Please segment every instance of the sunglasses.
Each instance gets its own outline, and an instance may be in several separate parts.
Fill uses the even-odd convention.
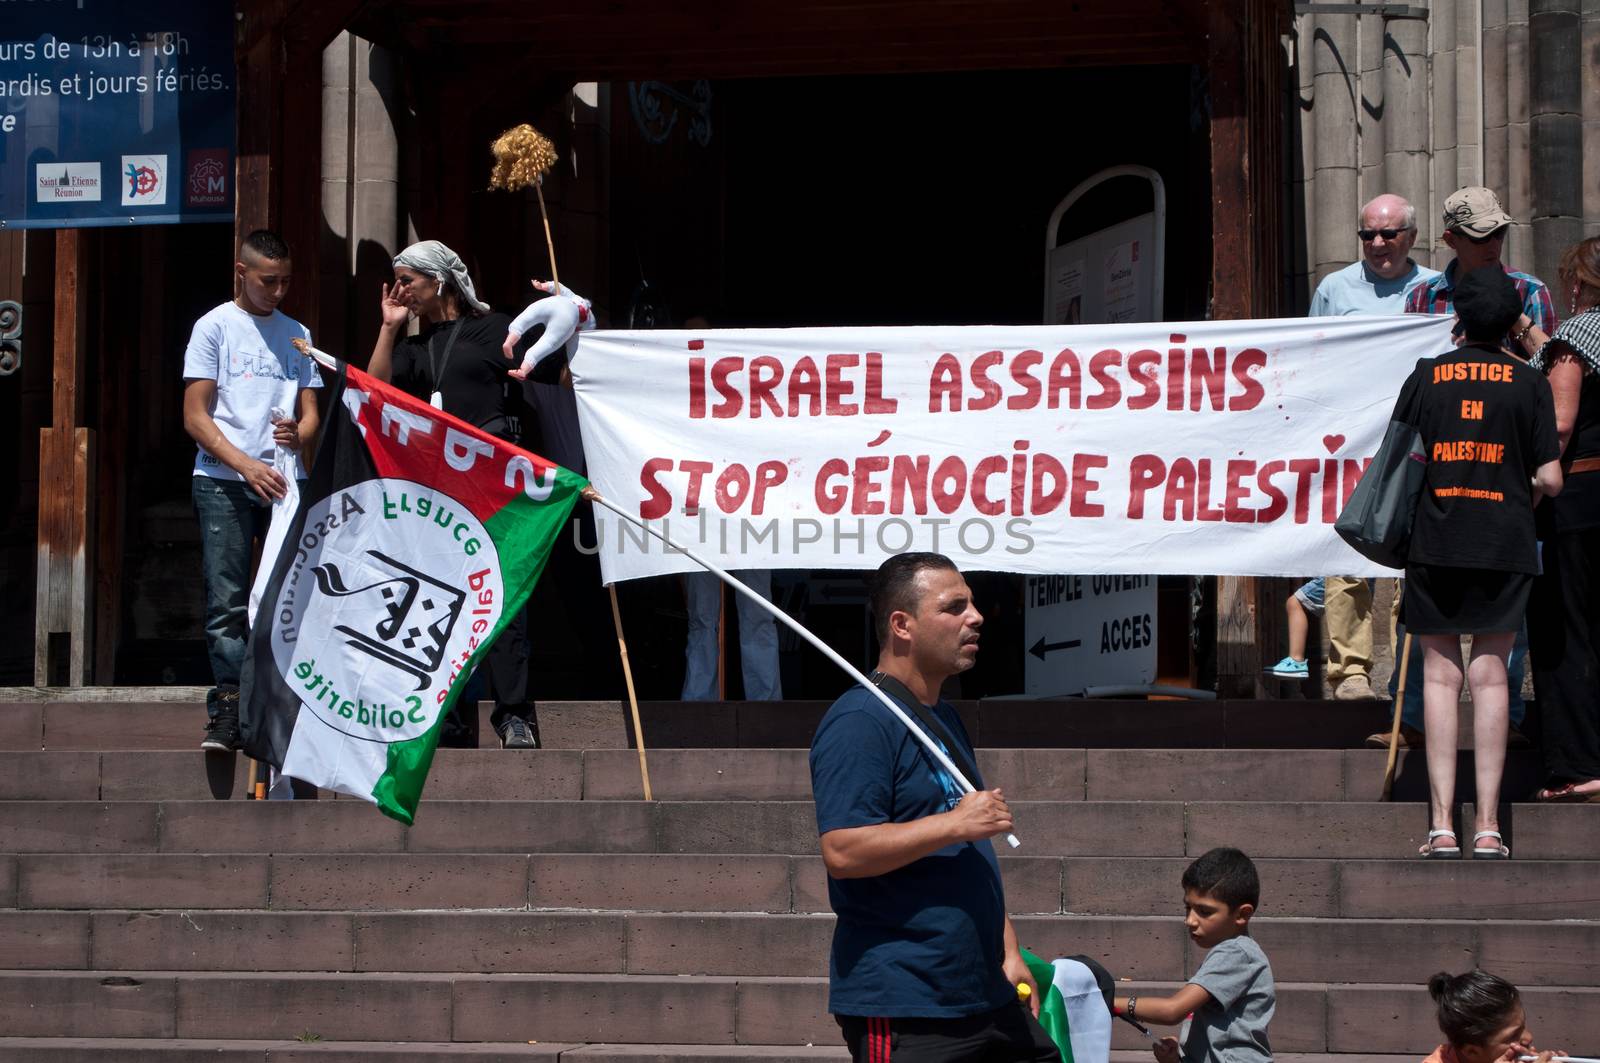
[[[1486,244],[1493,240],[1500,239],[1506,235],[1507,230],[1507,226],[1502,226],[1489,234],[1481,237],[1473,236],[1469,234],[1462,233],[1472,244],[1481,246]]]
[[[1364,242],[1370,242],[1380,235],[1387,241],[1392,241],[1402,234],[1413,230],[1415,226],[1397,229],[1392,228],[1376,229],[1357,229],[1358,238]]]

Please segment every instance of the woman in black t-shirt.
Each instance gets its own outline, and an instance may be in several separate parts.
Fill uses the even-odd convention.
[[[1431,858],[1460,858],[1460,847],[1452,827],[1461,672],[1460,635],[1473,635],[1471,660],[1466,669],[1474,704],[1476,799],[1474,859],[1502,859],[1510,856],[1498,829],[1497,810],[1508,725],[1507,657],[1522,621],[1538,559],[1532,508],[1539,494],[1557,494],[1562,483],[1550,385],[1541,375],[1500,348],[1499,340],[1522,311],[1512,282],[1497,267],[1470,272],[1456,287],[1454,305],[1464,337],[1455,351],[1419,363],[1402,390],[1393,418],[1417,427],[1429,458],[1410,543],[1401,621],[1421,639],[1424,655],[1426,745],[1431,797],[1431,829],[1420,855]]]
[[[507,375],[515,365],[501,349],[512,321],[478,299],[464,263],[450,248],[436,241],[423,241],[406,248],[394,260],[394,284],[384,285],[380,302],[382,325],[366,371],[491,434],[516,444],[521,442],[523,404],[521,383]],[[539,748],[536,711],[527,698],[529,647],[525,609],[519,609],[488,652],[484,664],[495,706],[491,721],[503,748]],[[459,714],[476,710],[461,698],[442,728],[442,745],[471,745],[472,728]],[[412,317],[424,318],[425,325],[416,336],[401,336]]]
[[[1529,364],[1548,375],[1554,395],[1555,419],[1563,450],[1562,464],[1566,479],[1562,495],[1536,511],[1543,548],[1543,571],[1535,582],[1527,621],[1540,708],[1546,782],[1536,799],[1554,802],[1600,802],[1600,238],[1591,238],[1567,250],[1559,268],[1560,290],[1568,296],[1569,315]]]

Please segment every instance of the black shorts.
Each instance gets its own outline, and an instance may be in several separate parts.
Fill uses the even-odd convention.
[[[1533,579],[1530,574],[1481,569],[1417,564],[1406,567],[1400,620],[1413,635],[1456,635],[1516,632],[1522,627]]]
[[[855,1063],[967,1063],[971,1061],[1027,1061],[1031,1063],[1061,1063],[1060,1052],[1028,1008],[1019,1003],[974,1016],[955,1018],[922,1018],[900,1019],[835,1016]]]

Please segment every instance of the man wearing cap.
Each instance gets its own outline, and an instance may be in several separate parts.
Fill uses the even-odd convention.
[[[1492,189],[1471,185],[1454,192],[1445,200],[1443,241],[1456,255],[1441,274],[1411,290],[1406,301],[1407,313],[1454,314],[1454,290],[1459,279],[1482,267],[1498,267],[1512,280],[1524,310],[1502,342],[1504,348],[1524,361],[1540,350],[1558,322],[1548,287],[1532,275],[1508,269],[1500,259],[1512,217],[1504,211]],[[1508,741],[1509,748],[1527,748],[1528,742],[1519,729],[1526,709],[1520,694],[1527,650],[1526,630],[1519,629],[1508,663],[1511,734]],[[1409,748],[1424,745],[1421,672],[1414,654],[1404,694],[1400,744]],[[1387,731],[1368,736],[1366,744],[1377,748],[1388,745]],[[1397,663],[1403,629],[1396,623]],[[1397,685],[1398,664],[1390,682],[1392,695]]]
[[[1443,213],[1445,243],[1456,255],[1444,272],[1409,292],[1404,309],[1410,313],[1453,314],[1453,292],[1458,279],[1484,266],[1500,267],[1512,281],[1523,303],[1523,312],[1502,344],[1513,354],[1526,359],[1538,352],[1557,323],[1554,307],[1546,286],[1534,276],[1508,269],[1500,260],[1506,235],[1513,219],[1504,211],[1492,190],[1483,187],[1466,187],[1448,196]]]
[[[1396,194],[1378,195],[1361,209],[1357,233],[1363,258],[1321,280],[1311,301],[1308,316],[1341,316],[1395,314],[1403,312],[1407,294],[1440,274],[1417,263],[1408,256],[1417,238],[1415,206]],[[1330,576],[1310,581],[1297,596],[1302,605],[1309,602],[1321,604],[1330,646],[1326,672],[1336,700],[1356,700],[1376,697],[1369,680],[1372,666],[1371,589],[1366,578]]]

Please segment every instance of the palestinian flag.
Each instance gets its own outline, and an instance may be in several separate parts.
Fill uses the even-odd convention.
[[[1086,957],[1063,958],[1048,964],[1024,948],[1022,955],[1039,988],[1041,999],[1039,1022],[1057,1045],[1064,1063],[1108,1063],[1112,1028],[1111,999],[1113,988],[1111,977],[1102,966]]]
[[[375,802],[386,815],[411,824],[444,720],[475,667],[530,594],[586,482],[582,477],[494,437],[341,363],[332,382],[316,463],[279,555],[262,563],[273,566],[248,645],[241,686],[243,750],[289,776]]]

